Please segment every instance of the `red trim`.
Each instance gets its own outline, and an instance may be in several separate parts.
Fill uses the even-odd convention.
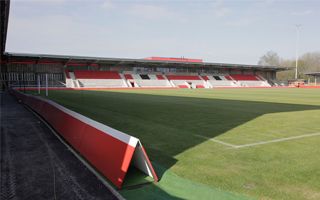
[[[193,75],[166,75],[169,80],[201,80],[199,76]]]
[[[184,62],[203,62],[203,60],[201,59],[185,58],[180,58],[164,57],[148,57],[143,59],[147,60],[160,61],[169,61]]]
[[[99,67],[99,65],[94,63],[93,64],[81,63],[70,63],[72,62],[64,64],[67,66],[88,66],[95,67]]]

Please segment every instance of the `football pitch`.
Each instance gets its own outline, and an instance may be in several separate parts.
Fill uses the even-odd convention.
[[[49,91],[49,98],[68,108],[114,128],[139,138],[144,146],[160,177],[159,183],[150,183],[131,186],[149,179],[129,174],[124,187],[120,192],[125,198],[132,199],[284,199],[292,200],[309,199],[320,199],[320,89],[279,88],[271,89],[203,89],[193,90],[187,89],[147,90],[68,91],[64,90]]]

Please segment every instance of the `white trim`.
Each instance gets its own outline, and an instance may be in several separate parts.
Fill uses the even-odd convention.
[[[132,158],[132,162],[135,167],[139,169],[143,172],[148,175],[154,179],[156,179],[155,178],[152,173],[151,166],[148,165],[147,159],[144,154],[142,148],[143,148],[141,143],[139,140],[137,147],[136,145],[135,151]]]

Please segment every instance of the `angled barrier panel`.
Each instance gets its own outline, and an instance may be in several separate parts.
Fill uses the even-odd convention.
[[[45,119],[60,135],[94,167],[117,187],[121,188],[130,165],[132,164],[146,174],[150,176],[157,182],[158,178],[156,173],[152,165],[142,144],[139,139],[112,128],[82,115],[64,107],[50,100],[30,95],[20,93],[19,91],[11,90],[13,95],[31,108]]]

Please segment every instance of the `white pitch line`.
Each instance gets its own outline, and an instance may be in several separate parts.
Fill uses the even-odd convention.
[[[227,146],[237,149],[242,148],[255,146],[262,145],[266,144],[275,143],[286,141],[299,139],[309,137],[320,136],[320,132],[316,132],[318,133],[307,134],[296,136],[289,137],[277,139],[266,141],[262,141],[254,143],[247,144],[241,145],[235,145],[228,143],[215,139],[201,135],[194,134],[196,135],[193,135],[199,137],[218,143]]]
[[[200,137],[214,142],[222,144],[226,146],[233,147],[231,148],[236,148],[239,146],[231,144],[215,139],[200,135],[195,134],[194,136]]]
[[[318,136],[320,136],[320,132],[316,133],[308,134],[306,134],[298,136],[289,137],[277,139],[267,141],[263,141],[249,144],[241,145],[235,145],[237,146],[233,148],[242,148],[254,146],[263,145],[263,144],[276,143],[286,141],[298,139],[309,137]]]

